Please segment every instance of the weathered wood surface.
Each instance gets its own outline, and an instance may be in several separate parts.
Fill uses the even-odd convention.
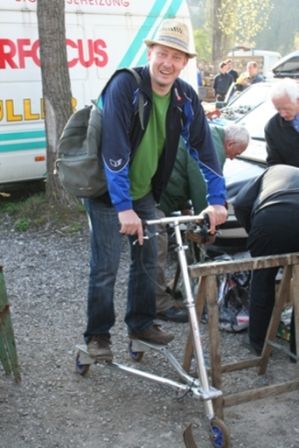
[[[18,361],[17,353],[12,323],[9,308],[7,297],[5,284],[3,270],[0,265],[0,361],[3,367],[5,374],[8,375],[13,374],[16,382],[19,382],[21,379],[20,369]]]
[[[230,261],[220,261],[194,264],[188,267],[191,278],[199,278],[199,284],[196,301],[196,307],[200,318],[206,302],[208,309],[209,343],[211,365],[209,371],[212,385],[218,389],[222,390],[222,374],[258,366],[258,374],[265,374],[272,348],[270,344],[276,336],[282,310],[285,304],[289,302],[293,303],[295,312],[296,334],[296,343],[299,348],[299,300],[296,300],[296,293],[299,289],[299,253],[279,255],[247,258]],[[243,271],[252,271],[258,269],[265,269],[273,267],[283,267],[283,277],[277,295],[263,351],[260,357],[246,359],[225,365],[221,364],[220,349],[220,336],[218,316],[217,291],[216,279],[217,275]],[[223,418],[223,408],[244,402],[299,389],[299,380],[296,378],[291,381],[239,392],[227,395],[223,392],[221,399],[214,400],[214,411],[218,417]],[[184,354],[184,368],[188,371],[193,350],[192,339],[189,335]]]
[[[244,271],[247,271],[266,268],[299,264],[299,254],[297,251],[296,253],[270,256],[246,258],[229,261],[221,261],[201,263],[193,264],[188,267],[191,277],[195,278],[201,276],[214,275]]]

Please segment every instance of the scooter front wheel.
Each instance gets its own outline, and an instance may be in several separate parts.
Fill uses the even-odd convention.
[[[216,417],[214,417],[210,422],[210,437],[212,444],[213,448],[229,448],[230,446],[230,437],[229,432],[226,426],[222,420]]]

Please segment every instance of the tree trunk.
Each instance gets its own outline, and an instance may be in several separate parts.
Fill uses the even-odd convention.
[[[218,15],[221,5],[221,0],[211,0],[212,8],[212,57],[213,63],[218,65],[218,64],[223,56],[222,51],[222,33],[219,26],[218,19]],[[217,72],[217,65],[216,67],[215,66]]]
[[[63,189],[58,178],[54,173],[58,139],[68,118],[72,112],[71,103],[71,90],[69,72],[67,64],[67,58],[65,40],[65,0],[37,0],[37,7],[38,31],[39,32],[42,81],[44,104],[46,117],[45,122],[47,142],[47,173],[48,173],[46,190],[49,203],[58,205],[64,202],[70,203],[72,200]]]

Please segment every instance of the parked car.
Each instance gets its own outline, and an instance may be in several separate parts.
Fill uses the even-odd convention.
[[[279,79],[287,77],[299,79],[299,51],[295,51],[290,53],[279,60],[272,68],[272,77],[267,77],[265,82],[251,85],[241,92],[235,90],[233,83],[227,93],[224,101],[216,103],[216,108],[221,109],[221,112],[227,115],[230,114],[234,120],[234,114],[245,113],[248,109],[251,109],[265,100],[273,83],[277,82]]]
[[[273,66],[272,71],[274,75],[275,78],[289,77],[298,79],[299,77],[299,52],[298,50],[288,54],[284,57],[282,58]]]
[[[227,120],[237,122],[248,113],[266,101],[269,95],[269,93],[274,81],[266,81],[251,85],[245,90],[232,97],[229,103],[223,108],[221,110],[219,118],[222,122]]]

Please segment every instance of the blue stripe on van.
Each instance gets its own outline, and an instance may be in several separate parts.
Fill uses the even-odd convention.
[[[0,133],[0,153],[19,151],[26,150],[42,149],[46,150],[46,142],[45,130],[37,130],[18,132]],[[19,141],[22,140],[22,142]]]
[[[15,140],[25,139],[32,138],[45,138],[45,131],[43,130],[38,130],[40,131],[17,132],[19,133],[12,132],[14,133],[4,133],[0,134],[0,142],[4,141]]]
[[[177,12],[179,9],[182,3],[182,0],[173,0],[167,11],[164,16],[163,19],[173,17],[175,17]],[[145,65],[147,62],[147,55],[146,48],[138,61],[137,65]],[[156,27],[152,35],[153,38],[157,30],[160,25],[160,21],[159,23],[157,23]]]
[[[10,144],[0,145],[0,153],[26,150],[39,149],[46,149],[46,140],[41,140],[39,141],[33,141],[20,143],[16,144]]]
[[[127,67],[132,65],[134,57],[140,48],[144,45],[144,51],[137,64],[135,65],[141,65],[146,64],[147,60],[146,52],[146,48],[144,44],[144,39],[151,36],[154,36],[155,33],[160,24],[161,18],[160,14],[162,6],[163,6],[164,0],[156,0],[151,10],[146,18],[144,22],[141,26],[132,43],[128,49],[126,53],[120,62],[118,67]],[[162,19],[175,16],[177,12],[182,4],[183,0],[172,0],[171,4]],[[152,33],[149,32],[154,27]]]

